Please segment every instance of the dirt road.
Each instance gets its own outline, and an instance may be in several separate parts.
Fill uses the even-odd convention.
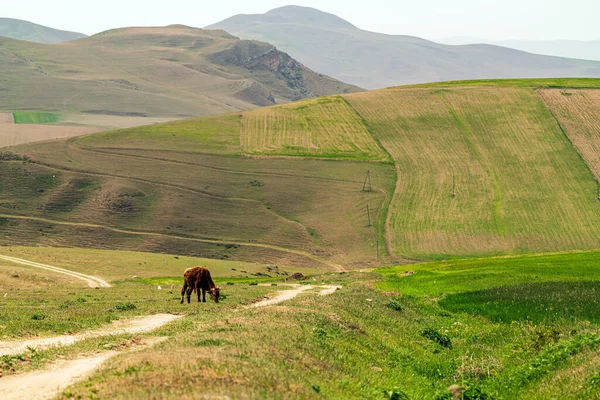
[[[103,279],[93,276],[68,270],[63,268],[48,265],[13,257],[8,256],[0,255],[1,260],[9,261],[15,263],[34,267],[48,270],[69,276],[85,281],[90,287],[111,287],[111,285]]]
[[[89,357],[65,361],[59,361],[46,369],[33,372],[0,378],[0,399],[7,400],[51,399],[56,397],[66,388],[90,375],[103,363],[110,358],[120,353],[116,351],[104,351]],[[168,338],[146,338],[140,343],[129,348],[128,351],[139,350],[153,345]]]
[[[89,331],[74,335],[66,335],[43,338],[21,341],[4,341],[0,342],[0,356],[9,355],[16,355],[25,352],[28,348],[41,349],[56,346],[61,346],[70,345],[82,340],[103,336],[125,334],[136,334],[148,332],[158,328],[165,324],[182,317],[181,315],[163,314],[157,314],[144,317],[140,317],[124,321],[115,321],[108,327],[97,330]]]

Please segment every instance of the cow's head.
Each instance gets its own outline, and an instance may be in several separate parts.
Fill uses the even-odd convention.
[[[215,303],[218,303],[220,298],[220,287],[215,287],[208,292]]]

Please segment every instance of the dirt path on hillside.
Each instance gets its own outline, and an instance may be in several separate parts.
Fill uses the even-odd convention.
[[[72,271],[62,268],[40,263],[35,262],[13,257],[8,256],[0,255],[0,259],[23,265],[25,265],[47,270],[55,272],[72,277],[85,281],[88,285],[93,288],[100,287],[112,287],[109,283],[102,279],[97,277],[76,272]]]
[[[14,375],[0,378],[0,399],[7,400],[52,399],[58,395],[66,388],[90,375],[103,363],[120,352],[115,351],[104,351],[89,357],[57,362],[45,369],[23,374]],[[149,347],[159,342],[166,340],[166,336],[161,338],[144,338],[142,342],[128,348],[128,351],[138,350]]]
[[[126,334],[137,334],[151,331],[183,316],[168,314],[158,314],[149,316],[136,318],[124,321],[115,321],[108,327],[96,330],[89,331],[74,335],[65,335],[34,339],[22,341],[0,341],[0,356],[9,355],[17,355],[25,352],[28,348],[41,349],[57,346],[71,345],[79,341],[92,338],[104,336]]]
[[[250,305],[248,308],[252,308],[263,307],[277,304],[294,298],[304,291],[315,289],[321,289],[318,295],[325,296],[331,294],[343,287],[339,286],[327,285],[318,286],[306,285],[292,284],[287,285],[293,287],[293,289],[281,291],[275,297],[264,300]]]

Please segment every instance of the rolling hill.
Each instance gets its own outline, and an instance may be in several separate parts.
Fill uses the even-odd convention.
[[[471,79],[549,77],[600,77],[600,63],[595,62],[536,55],[512,49],[489,45],[479,45],[449,46],[410,36],[381,34],[361,30],[339,17],[310,8],[293,6],[274,9],[264,14],[238,15],[207,27],[211,29],[221,29],[245,39],[263,40],[273,44],[312,69],[344,81],[369,89],[381,88],[396,85],[441,81]]]
[[[360,89],[314,72],[267,43],[240,40],[222,31],[210,31],[180,26],[171,26],[162,28],[128,28],[112,30],[72,42],[49,45],[0,38],[0,69],[1,83],[0,110],[10,111],[27,110],[41,110],[83,114],[144,117],[148,116],[172,118],[230,112],[323,95],[353,92]]]
[[[94,134],[79,138],[16,146],[3,155],[0,201],[1,244],[22,245],[37,244],[160,252],[273,264],[339,269],[413,260],[430,260],[490,255],[596,249],[600,247],[600,204],[597,199],[598,162],[595,149],[600,148],[600,131],[596,122],[600,79],[561,79],[440,83],[331,96],[247,111]],[[371,177],[372,191],[363,191],[367,175]]]
[[[0,18],[0,36],[31,42],[44,43],[50,44],[70,41],[86,37],[87,36],[81,33],[60,30],[40,25],[27,21],[9,18]]]

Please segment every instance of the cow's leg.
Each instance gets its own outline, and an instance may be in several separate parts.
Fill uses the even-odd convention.
[[[179,303],[183,304],[184,302],[184,297],[187,287],[187,281],[184,280],[184,283],[181,292],[181,302]]]
[[[193,290],[193,287],[189,286],[187,289],[186,295],[187,297],[187,303],[190,304],[191,294]]]
[[[198,302],[201,302],[201,291],[200,287],[196,287]]]
[[[206,297],[205,299],[206,294],[206,290],[202,289],[202,302],[206,303],[204,302],[206,302]]]

